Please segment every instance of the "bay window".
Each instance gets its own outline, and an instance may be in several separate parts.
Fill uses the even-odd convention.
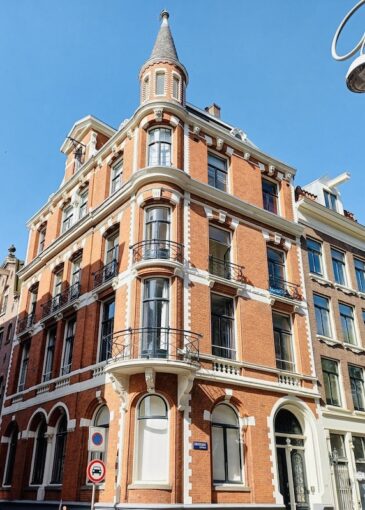
[[[145,218],[145,240],[143,258],[146,259],[154,259],[159,258],[166,259],[170,258],[170,225],[171,221],[170,218],[170,209],[167,207],[153,207],[146,209]]]

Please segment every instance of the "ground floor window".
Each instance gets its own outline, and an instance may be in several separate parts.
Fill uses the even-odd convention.
[[[54,484],[60,484],[62,483],[64,467],[64,462],[66,449],[67,429],[67,418],[64,414],[60,419],[58,423],[56,435],[55,434],[54,450],[53,465],[51,483]]]
[[[33,471],[32,470],[31,484],[38,485],[42,484],[43,482],[45,463],[47,447],[47,439],[46,435],[47,427],[45,420],[42,420],[37,430],[34,446]]]
[[[17,447],[18,437],[18,426],[15,424],[13,427],[9,437],[8,447],[7,452],[4,477],[3,485],[8,486],[12,484],[13,474]]]
[[[220,404],[214,408],[212,415],[212,444],[213,466],[213,479],[215,484],[226,483],[238,484],[242,483],[242,460],[239,423],[238,417],[233,408],[225,404]]]
[[[167,405],[164,399],[157,395],[146,395],[140,402],[137,408],[137,426],[136,449],[135,460],[136,458],[135,475],[135,481],[139,482],[160,483],[168,483],[169,477],[169,445],[168,422],[168,410]]]

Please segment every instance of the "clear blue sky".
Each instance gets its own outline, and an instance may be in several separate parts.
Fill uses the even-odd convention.
[[[159,13],[164,7],[170,11],[170,21],[179,56],[189,73],[188,101],[201,108],[214,101],[222,107],[222,118],[245,131],[259,148],[297,168],[296,184],[305,184],[323,174],[335,175],[345,170],[352,173],[352,180],[342,186],[345,207],[354,212],[361,223],[365,223],[364,188],[364,140],[363,127],[365,96],[349,93],[343,80],[349,63],[336,63],[329,54],[332,37],[341,19],[357,0],[137,0],[130,2],[119,0],[0,0],[0,168],[1,176],[0,223],[0,261],[6,254],[7,247],[14,242],[19,256],[25,256],[27,237],[26,222],[58,187],[63,175],[65,157],[58,150],[74,122],[87,114],[92,114],[115,127],[131,115],[138,105],[138,70],[150,54],[159,26]],[[347,27],[339,49],[351,49],[365,30],[365,6]]]

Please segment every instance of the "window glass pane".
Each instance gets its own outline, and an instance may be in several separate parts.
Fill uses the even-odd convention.
[[[227,231],[210,225],[209,230],[209,237],[210,239],[218,242],[227,246],[231,245],[230,244],[230,233]]]
[[[326,398],[326,403],[332,405],[337,406],[341,406],[340,390],[339,386],[338,369],[338,364],[336,361],[325,358],[322,358],[321,361],[322,365],[323,379]]]
[[[346,459],[346,456],[344,442],[344,438],[342,435],[336,434],[330,434],[330,440],[332,452],[336,449],[339,458]]]
[[[310,271],[317,274],[323,274],[322,267],[322,248],[320,243],[308,238],[307,241],[307,248]]]
[[[162,95],[164,94],[165,82],[165,73],[160,72],[156,74],[156,94],[158,95]]]
[[[277,214],[278,210],[277,209],[277,203],[278,191],[277,184],[273,182],[263,178],[262,183],[263,201],[263,205],[264,209]]]
[[[358,288],[361,292],[365,292],[365,262],[361,260],[357,259],[354,259],[356,277]]]
[[[141,401],[138,416],[138,444],[137,448],[138,452],[137,461],[137,477],[138,481],[144,481],[167,482],[169,477],[168,470],[169,447],[168,438],[168,421],[166,411],[166,405],[161,397],[155,396],[148,396]]]
[[[179,99],[179,95],[180,81],[178,77],[174,76],[173,79],[173,96],[175,99]]]
[[[329,191],[324,190],[325,206],[328,208],[336,211],[337,209],[337,199],[336,195],[333,194],[328,192]]]
[[[227,424],[234,426],[238,426],[238,419],[237,415],[233,409],[229,406],[224,404],[220,404],[215,407],[212,414],[212,422],[220,424]]]
[[[223,428],[212,426],[212,438],[213,448],[212,452],[213,460],[213,477],[214,481],[225,481],[225,462],[224,447],[223,432]]]
[[[315,294],[313,296],[314,301],[315,313],[317,328],[317,333],[324,336],[331,337],[332,335],[331,331],[330,316],[329,300],[322,296]]]
[[[226,429],[227,439],[227,446],[228,468],[228,480],[231,482],[240,482],[241,480],[240,452],[239,429]]]

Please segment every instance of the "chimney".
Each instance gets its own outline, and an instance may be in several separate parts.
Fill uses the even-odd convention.
[[[215,103],[213,103],[209,106],[205,107],[205,111],[206,111],[211,115],[219,119],[220,119],[220,114],[221,108]]]

